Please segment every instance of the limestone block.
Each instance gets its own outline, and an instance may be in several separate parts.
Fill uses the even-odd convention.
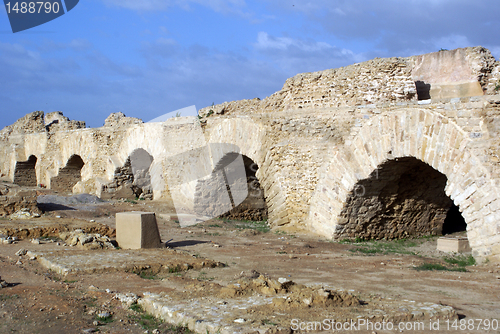
[[[155,213],[151,212],[123,212],[116,214],[116,239],[119,246],[123,249],[157,248],[161,246],[161,241],[159,231],[157,225]]]
[[[437,250],[445,252],[454,252],[459,253],[468,252],[472,251],[469,245],[468,239],[463,237],[455,238],[442,237],[438,239],[437,244]]]

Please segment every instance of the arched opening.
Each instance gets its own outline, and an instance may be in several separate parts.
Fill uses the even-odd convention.
[[[153,200],[153,191],[151,181],[150,168],[154,159],[145,149],[135,149],[130,155],[123,166],[116,169],[115,172],[113,181],[104,187],[101,197],[104,199],[137,199],[135,198]]]
[[[446,217],[443,225],[442,234],[444,235],[456,233],[461,232],[466,232],[467,225],[457,206],[453,204],[449,210]]]
[[[204,216],[225,218],[243,220],[262,221],[267,219],[268,211],[264,196],[264,192],[256,175],[259,166],[251,159],[247,156],[236,153],[229,153],[224,156],[214,169],[209,178],[205,180],[201,180],[197,183],[195,195],[195,202],[194,206],[196,214]]]
[[[37,185],[36,169],[35,168],[37,161],[37,156],[31,155],[27,161],[21,162],[16,162],[14,174],[14,183],[20,186],[32,187],[36,187]]]
[[[56,191],[65,192],[72,192],[74,187],[81,179],[81,171],[85,163],[79,155],[72,155],[64,168],[60,169],[58,175],[51,179],[51,189]]]
[[[394,239],[430,235],[442,235],[447,216],[460,214],[459,210],[455,211],[452,200],[445,194],[446,176],[425,163],[415,158],[407,157],[384,162],[367,178],[358,182],[351,192],[341,213],[338,238],[389,239]]]

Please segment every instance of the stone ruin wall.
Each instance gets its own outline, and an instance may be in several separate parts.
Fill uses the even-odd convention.
[[[301,74],[287,80],[282,90],[263,100],[255,99],[224,103],[199,110],[203,132],[194,131],[193,125],[142,124],[139,120],[112,115],[107,125],[98,129],[75,129],[79,123],[72,123],[72,130],[50,131],[36,113],[29,115],[34,121],[32,127],[18,123],[0,132],[0,139],[7,143],[0,148],[8,159],[2,163],[1,172],[12,178],[16,161],[27,161],[30,154],[37,153],[37,179],[48,184],[73,154],[78,153],[86,163],[82,170],[82,180],[74,187],[74,191],[101,194],[103,187],[113,181],[115,170],[123,167],[133,149],[143,148],[154,157],[151,174],[154,199],[166,199],[170,192],[195,194],[197,185],[181,186],[167,184],[165,176],[183,165],[168,158],[191,149],[187,162],[198,154],[193,148],[200,148],[209,143],[230,143],[238,147],[238,151],[258,165],[257,177],[264,192],[270,224],[273,228],[313,231],[327,237],[352,237],[362,235],[375,238],[421,235],[425,230],[439,233],[444,215],[450,204],[449,197],[459,206],[468,224],[468,233],[477,256],[500,255],[500,226],[495,225],[500,207],[498,192],[500,188],[500,98],[497,94],[500,79],[499,64],[486,49],[477,47],[404,58],[377,59],[334,70]],[[398,190],[387,187],[392,181],[390,175],[401,166],[379,173],[388,176],[386,183],[381,177],[376,186],[370,188],[372,196],[360,197],[349,196],[358,186],[371,182],[370,175],[385,162],[412,156],[425,163],[414,168],[433,167],[447,178],[445,196],[420,197],[412,200],[394,197]],[[448,166],[442,165],[435,155],[448,145],[455,145],[445,159],[456,159]],[[391,219],[395,217],[415,217],[419,212],[421,218],[412,227],[408,219]],[[169,143],[169,153],[155,151],[160,143]],[[151,127],[161,134],[160,139],[148,137]],[[218,160],[210,163],[196,168],[213,169]],[[474,164],[472,177],[465,167],[471,160]],[[185,142],[186,130],[193,134],[190,143]],[[192,210],[195,204],[186,200],[185,207]],[[68,121],[62,120],[55,126],[64,127]],[[472,201],[472,197],[480,194],[483,199]],[[179,179],[189,179],[187,170]]]

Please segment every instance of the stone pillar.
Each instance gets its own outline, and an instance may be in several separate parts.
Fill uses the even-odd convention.
[[[119,247],[123,249],[157,248],[161,246],[161,241],[156,219],[155,213],[151,212],[124,212],[116,214],[116,239]]]

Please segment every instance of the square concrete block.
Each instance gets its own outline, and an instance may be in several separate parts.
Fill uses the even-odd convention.
[[[116,239],[118,246],[125,249],[157,248],[161,246],[161,241],[156,219],[155,213],[151,212],[125,212],[116,214]]]
[[[468,252],[472,251],[469,245],[468,239],[463,237],[456,238],[452,238],[443,237],[439,238],[438,237],[437,246],[437,250],[445,252],[454,252],[459,253]]]

